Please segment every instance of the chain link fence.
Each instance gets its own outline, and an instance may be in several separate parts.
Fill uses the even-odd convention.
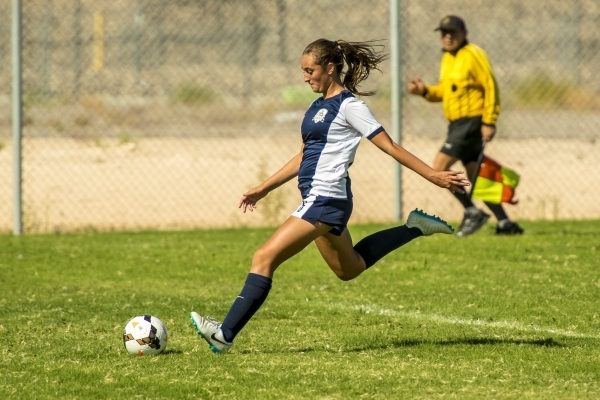
[[[236,207],[241,194],[267,177],[297,153],[301,144],[299,128],[305,110],[316,95],[303,83],[299,60],[305,45],[320,37],[353,41],[382,39],[389,43],[390,4],[386,1],[300,2],[289,0],[147,0],[123,1],[74,0],[23,0],[23,217],[25,233],[148,228],[175,229],[198,227],[276,225],[301,202],[293,180],[263,200],[253,215],[243,215]],[[521,175],[518,206],[507,206],[508,214],[515,219],[600,218],[598,174],[592,163],[600,156],[598,126],[600,119],[600,84],[596,68],[600,61],[600,5],[594,0],[549,0],[542,4],[512,0],[487,1],[459,0],[450,5],[440,0],[401,0],[401,21],[403,93],[408,79],[418,74],[428,83],[437,82],[441,55],[439,34],[433,31],[443,16],[452,12],[466,19],[470,40],[487,50],[499,83],[503,108],[496,138],[486,153]],[[354,222],[389,221],[394,218],[394,162],[365,140],[350,171],[355,192]],[[10,1],[0,4],[0,230],[10,231],[13,219],[13,153],[11,135]],[[404,96],[402,108],[402,145],[430,164],[445,138],[447,126],[440,106],[413,96]],[[409,171],[402,171],[402,212],[418,207],[455,221],[462,217],[462,208],[450,194],[431,185]],[[365,99],[384,126],[391,132],[390,63],[383,64],[382,74],[374,73],[362,88],[379,90],[377,96]]]

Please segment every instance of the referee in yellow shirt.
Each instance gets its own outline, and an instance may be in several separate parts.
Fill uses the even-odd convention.
[[[440,68],[440,80],[438,85],[426,85],[418,76],[409,82],[408,89],[409,93],[422,96],[430,102],[442,102],[445,116],[450,122],[446,141],[434,159],[433,170],[449,170],[459,159],[464,166],[470,179],[474,182],[478,157],[484,142],[491,141],[496,133],[496,121],[501,108],[498,87],[488,57],[484,50],[468,41],[465,21],[458,16],[448,15],[442,19],[439,26],[435,30],[441,32],[441,41],[444,52]],[[453,193],[465,208],[464,218],[455,236],[463,237],[474,233],[486,223],[490,215],[476,207],[467,193]],[[496,233],[512,235],[523,233],[523,229],[516,223],[509,219],[501,204],[486,203],[498,221]]]

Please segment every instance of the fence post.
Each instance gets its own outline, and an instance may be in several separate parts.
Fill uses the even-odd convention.
[[[73,101],[77,101],[79,97],[81,87],[82,71],[82,43],[81,20],[82,13],[80,0],[76,0],[74,3],[75,8],[73,12],[74,16],[73,21],[73,28],[72,43],[74,76],[72,90]]]
[[[400,26],[400,0],[390,0],[390,26],[391,80],[391,100],[392,138],[396,143],[401,144],[402,138],[402,74]],[[394,180],[394,218],[398,220],[402,220],[402,171],[400,163],[395,163]]]
[[[12,58],[13,64],[12,99],[12,118],[13,138],[14,160],[14,222],[13,235],[22,235],[22,162],[21,158],[22,118],[22,75],[21,58],[22,54],[21,47],[22,30],[21,23],[21,0],[12,0]]]
[[[581,39],[580,35],[581,19],[581,13],[580,0],[573,0],[572,5],[572,22],[574,34],[573,33],[574,39],[572,44],[574,48],[574,52],[573,56],[572,67],[573,80],[576,85],[580,85],[581,81],[580,77]]]
[[[283,64],[287,63],[287,12],[286,7],[285,0],[277,0],[277,12],[279,24],[278,26],[278,30],[279,58],[281,63]]]

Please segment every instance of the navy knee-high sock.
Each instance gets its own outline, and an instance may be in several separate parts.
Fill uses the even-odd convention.
[[[264,302],[267,297],[272,285],[272,279],[253,273],[249,273],[245,282],[245,284],[240,293],[233,303],[228,313],[223,322],[221,329],[225,340],[231,342],[247,323]]]
[[[421,230],[415,227],[409,228],[404,225],[397,227],[377,232],[364,238],[355,245],[354,249],[362,256],[366,263],[366,268],[370,267],[383,257],[393,251],[417,237],[422,236]]]

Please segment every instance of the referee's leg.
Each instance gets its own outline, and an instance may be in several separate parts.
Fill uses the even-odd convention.
[[[447,171],[460,159],[441,152],[438,152],[434,160],[433,169],[439,171]],[[458,199],[465,209],[469,208],[474,206],[468,194],[456,192],[452,194]],[[475,163],[473,163],[473,169],[470,173],[466,165],[465,167],[467,175],[471,181],[472,177],[470,176],[473,174]]]

